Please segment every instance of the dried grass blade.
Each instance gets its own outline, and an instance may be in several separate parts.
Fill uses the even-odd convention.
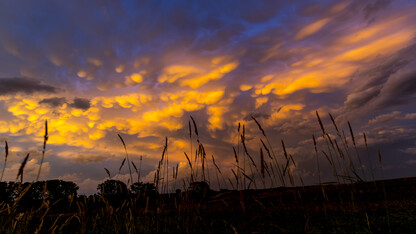
[[[317,145],[316,140],[314,135],[312,135],[313,139],[314,147],[316,154],[317,152]]]
[[[243,172],[242,173],[244,177],[245,177],[249,180],[250,180],[251,183],[254,183],[253,179]]]
[[[6,140],[5,143],[5,159],[3,168],[2,173],[0,180],[1,181],[2,181],[6,166],[8,155],[8,144]]]
[[[119,175],[120,173],[120,172],[125,163],[126,159],[125,157],[122,162],[120,167],[119,168]]]
[[[111,175],[109,170],[106,168],[104,168],[104,169],[109,177],[109,179],[111,179]]]
[[[9,149],[8,144],[8,143],[9,142],[5,141],[5,159],[7,159],[9,152],[8,147]]]
[[[198,131],[195,120],[194,119],[191,115],[190,117],[192,121],[194,126],[194,130],[196,135],[199,136],[198,133]]]
[[[212,160],[214,165],[220,174],[222,175],[221,171],[217,164],[216,164],[214,156],[212,154]]]
[[[29,157],[30,153],[28,153],[22,162],[19,168],[18,175],[17,173],[16,181],[19,177],[20,175],[21,177],[21,184],[23,181],[23,174],[24,168],[26,164]]]
[[[326,152],[322,150],[323,155],[324,154],[331,166],[333,165],[330,159],[329,160],[329,156],[325,153]]]
[[[241,135],[243,147],[245,151],[245,152],[254,166],[257,168],[255,163],[253,159],[249,153],[246,146],[244,139],[244,138],[243,134],[242,137]]]
[[[123,139],[120,134],[117,134],[119,137],[124,147],[127,161],[128,165],[129,172],[130,176],[130,180],[133,184],[133,179],[131,170],[130,163],[127,150],[126,145]]]
[[[189,119],[188,123],[189,135],[190,139],[192,136],[191,122]]]
[[[281,141],[284,152],[284,155],[286,159],[287,161],[288,159],[288,157],[284,142],[282,139]]]
[[[381,152],[379,148],[378,151],[379,162],[382,168],[382,161]]]
[[[289,155],[291,160],[293,163],[296,168],[296,164],[294,160],[292,155]]]
[[[364,142],[365,140],[365,146],[368,147],[367,142],[367,138],[365,133],[363,131]]]
[[[355,139],[352,128],[349,121],[348,120],[348,124],[349,128],[353,143],[354,146],[356,146]]]
[[[325,134],[325,130],[322,122],[320,117],[318,113],[318,111],[316,111],[316,115],[320,126],[323,133],[324,136]]]
[[[138,170],[134,162],[133,161],[131,162],[136,172],[137,174],[138,172]]]
[[[260,153],[261,169],[261,174],[263,178],[265,177],[264,173],[265,169],[264,157],[262,148],[260,146]]]
[[[120,134],[117,134],[121,141],[125,149],[126,149],[126,145],[123,139]]]
[[[339,153],[341,158],[344,159],[345,157],[336,140],[337,139],[334,139],[336,147]]]
[[[232,172],[235,177],[236,181],[237,186],[239,183],[238,177],[236,173],[235,173],[233,169],[231,169]]]
[[[44,139],[43,143],[42,156],[38,172],[36,179],[37,182],[38,180],[40,175],[41,169],[43,162],[45,154],[46,148],[46,143],[48,139],[48,127],[47,120],[45,120],[45,128]]]
[[[284,176],[286,171],[287,171],[290,161],[289,158],[286,163],[285,167],[283,171],[283,176]]]
[[[339,130],[333,117],[331,114],[332,113],[328,113],[333,124],[337,132],[339,133]]]
[[[236,151],[234,146],[233,149],[235,160],[238,166],[238,161],[239,163],[238,158]]]
[[[191,169],[192,169],[192,165],[191,161],[185,151],[184,153],[189,164]]]
[[[269,157],[269,158],[273,160],[273,158],[270,152],[270,151],[262,139],[260,139],[261,142],[267,153]]]
[[[263,136],[267,137],[266,136],[265,131],[264,130],[260,124],[256,119],[254,116],[252,116],[250,117],[254,120],[258,127],[261,132],[262,132]]]

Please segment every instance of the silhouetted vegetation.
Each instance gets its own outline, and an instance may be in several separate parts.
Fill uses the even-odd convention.
[[[130,168],[129,188],[123,181],[111,179],[111,172],[105,168],[108,179],[97,186],[97,194],[77,196],[78,187],[75,183],[58,180],[38,181],[30,183],[8,182],[0,182],[0,233],[11,233],[57,232],[64,233],[208,233],[243,233],[264,232],[268,233],[301,232],[320,233],[387,232],[402,233],[416,231],[416,178],[408,178],[378,181],[374,179],[374,168],[367,147],[366,134],[364,137],[369,167],[364,165],[352,127],[349,123],[350,140],[338,126],[333,117],[329,115],[336,132],[330,135],[317,112],[316,114],[322,133],[320,146],[316,137],[312,136],[318,172],[319,185],[305,186],[301,176],[295,174],[296,160],[287,150],[284,141],[280,141],[282,154],[279,158],[259,121],[252,117],[261,133],[260,141],[259,159],[255,161],[253,153],[246,146],[245,124],[238,125],[238,145],[233,149],[235,162],[231,177],[226,176],[216,162],[213,155],[211,169],[206,156],[205,149],[199,137],[196,122],[192,117],[189,123],[189,131],[191,154],[184,153],[189,167],[189,176],[181,181],[177,178],[179,167],[170,167],[168,159],[168,141],[166,137],[163,152],[154,176],[154,183],[140,182],[140,176],[134,181]],[[334,183],[323,183],[321,176],[322,163],[321,156],[333,172]],[[141,166],[137,167],[128,157],[126,141],[119,135],[126,155],[120,167],[119,172],[126,161],[140,175]],[[212,190],[208,169],[215,178],[219,191]],[[29,153],[21,165],[17,179],[23,180],[23,172]],[[182,182],[184,191],[175,188],[177,182]],[[378,150],[379,168],[383,167],[381,154]],[[45,130],[43,149],[49,136]],[[296,186],[295,182],[296,176],[303,186]],[[372,180],[368,180],[370,173]]]
[[[106,181],[102,183],[97,186],[98,194],[101,195],[110,202],[113,203],[117,204],[121,203],[127,198],[128,194],[128,190],[126,184],[121,181],[117,180],[106,180]]]

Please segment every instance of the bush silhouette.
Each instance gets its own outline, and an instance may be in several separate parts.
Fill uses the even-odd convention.
[[[106,181],[102,183],[97,186],[97,190],[98,190],[100,195],[101,195],[111,203],[111,204],[116,205],[121,205],[127,197],[128,195],[128,190],[126,184],[121,181],[117,180],[106,180]]]
[[[203,181],[198,181],[196,182],[192,182],[189,187],[189,192],[191,197],[197,199],[201,199],[205,198],[210,195],[211,191],[210,187],[207,182]]]

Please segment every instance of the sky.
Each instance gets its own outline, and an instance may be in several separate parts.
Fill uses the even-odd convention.
[[[279,160],[284,162],[281,139],[297,164],[289,164],[299,186],[300,177],[308,184],[317,183],[319,173],[327,181],[334,181],[330,166],[321,150],[328,150],[316,114],[317,110],[331,137],[338,137],[328,114],[332,114],[339,128],[344,130],[352,151],[352,140],[347,123],[351,123],[360,156],[369,155],[374,168],[378,168],[378,149],[382,156],[383,169],[374,169],[377,178],[416,176],[416,25],[416,2],[403,0],[286,1],[29,1],[0,1],[0,161],[4,161],[4,140],[9,144],[9,153],[3,180],[14,181],[23,158],[30,152],[24,175],[24,181],[34,181],[41,161],[45,120],[47,120],[49,137],[40,180],[59,179],[74,181],[80,186],[80,193],[90,194],[96,192],[97,184],[108,178],[104,168],[110,170],[111,178],[127,181],[130,175],[126,164],[118,174],[125,152],[117,133],[124,138],[130,159],[138,166],[142,155],[141,181],[152,181],[168,137],[169,170],[177,166],[182,179],[190,172],[184,152],[192,156],[188,124],[192,115],[197,126],[200,142],[204,145],[209,162],[213,155],[226,176],[232,177],[231,169],[236,170],[233,147],[243,156],[243,149],[239,140],[238,124],[244,125],[248,150],[258,162],[262,134],[251,117],[255,117],[262,126]],[[312,136],[317,138],[320,168],[318,173]],[[191,124],[193,152],[197,148],[196,135]],[[371,168],[368,161],[362,165],[369,175]],[[362,132],[368,137],[366,148]]]

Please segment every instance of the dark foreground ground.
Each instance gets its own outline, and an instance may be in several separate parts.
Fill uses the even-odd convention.
[[[40,207],[29,208],[3,204],[0,213],[1,233],[32,233],[36,231],[43,233],[195,233],[356,233],[416,233],[416,177],[341,185],[325,185],[259,190],[209,192],[204,195],[189,193],[172,194],[153,197],[131,197],[124,200],[111,200],[97,196],[70,201],[66,206],[59,204],[44,204]]]

